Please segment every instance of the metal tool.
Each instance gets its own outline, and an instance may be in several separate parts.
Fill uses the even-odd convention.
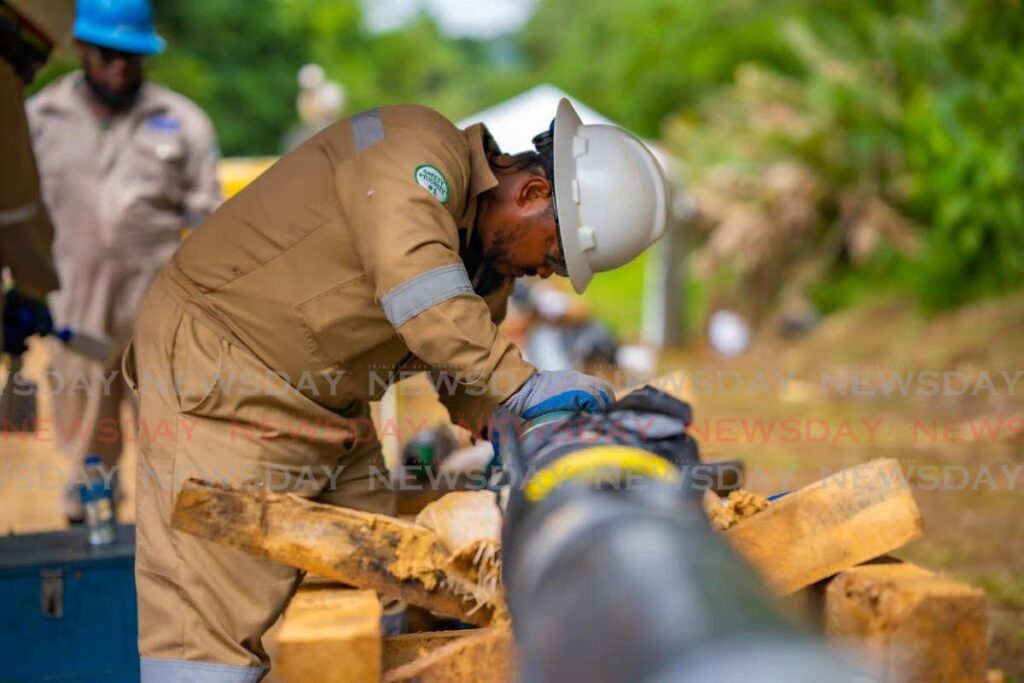
[[[23,356],[19,355],[9,355],[7,377],[0,395],[0,432],[12,432],[35,433],[37,426],[37,385],[23,375]],[[69,350],[103,363],[108,361],[113,352],[113,343],[109,337],[88,333],[68,327],[56,331],[51,335],[60,340]]]
[[[53,336],[60,340],[68,349],[97,361],[107,361],[113,352],[113,341],[105,335],[91,333],[69,327],[64,327],[54,332]]]

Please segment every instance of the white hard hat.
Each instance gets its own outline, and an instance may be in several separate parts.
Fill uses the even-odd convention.
[[[560,239],[569,277],[575,291],[582,294],[595,273],[615,269],[634,259],[665,233],[669,209],[667,188],[661,166],[645,145],[626,131],[611,125],[584,125],[568,99],[563,98],[559,103],[554,123],[553,143],[554,191]]]
[[[65,42],[70,35],[75,15],[75,9],[74,0],[7,0],[9,5],[20,15],[29,21],[55,45],[59,45]]]

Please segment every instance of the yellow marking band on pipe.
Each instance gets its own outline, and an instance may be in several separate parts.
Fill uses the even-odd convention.
[[[538,502],[559,486],[569,481],[588,483],[611,480],[611,475],[637,475],[650,479],[673,482],[679,479],[680,473],[677,467],[661,457],[641,449],[623,446],[595,446],[567,454],[537,472],[524,487],[524,496],[531,502]]]

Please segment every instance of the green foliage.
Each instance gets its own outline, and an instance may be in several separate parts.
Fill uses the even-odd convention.
[[[805,35],[818,35],[820,51],[803,55],[808,66],[807,90],[821,92],[821,101],[833,109],[831,118],[848,137],[846,162],[841,166],[845,176],[874,183],[899,207],[928,228],[926,249],[916,268],[906,270],[908,281],[928,308],[951,306],[1003,290],[1024,281],[1024,128],[1019,124],[1024,105],[1024,54],[1020,12],[1009,3],[973,2],[961,3],[902,3],[895,14],[866,13],[859,32],[840,26],[802,26]],[[823,62],[818,55],[849,66],[856,79],[850,82],[830,77],[816,66]]]
[[[786,69],[796,65],[778,30],[779,7],[804,5],[776,0],[721,0],[714,2],[667,0],[634,0],[630,2],[594,2],[587,0],[546,0],[541,3],[522,36],[522,44],[532,69],[610,117],[645,136],[657,136],[661,118],[682,106],[695,103],[710,87],[728,81],[739,64],[755,61]]]
[[[212,116],[225,155],[277,154],[283,132],[296,122],[296,73],[303,64],[316,61],[347,90],[346,114],[390,102],[421,102],[457,119],[543,81],[552,82],[644,136],[668,135],[695,181],[723,165],[757,182],[772,163],[794,161],[818,174],[826,188],[817,240],[845,219],[842,206],[850,196],[874,196],[923,227],[924,246],[913,259],[883,249],[869,264],[839,258],[811,292],[826,309],[849,304],[876,283],[913,289],[928,308],[949,306],[1011,288],[1024,280],[1024,27],[1019,2],[1008,0],[639,0],[628,2],[538,0],[531,22],[517,35],[485,41],[447,38],[426,13],[390,34],[372,34],[365,30],[360,0],[205,0],[201,3],[166,0],[155,2],[157,26],[168,40],[168,52],[150,61],[151,77],[187,94]],[[619,292],[639,292],[640,267],[625,270],[637,282],[616,282],[593,299],[620,300]],[[68,50],[40,77],[33,89],[74,66],[74,51]]]
[[[426,14],[400,31],[379,35],[364,30],[359,0],[205,0],[201,3],[168,0],[154,3],[158,30],[168,41],[166,53],[147,60],[148,76],[188,96],[207,112],[215,124],[221,149],[226,156],[272,155],[279,152],[282,134],[296,122],[297,72],[302,65],[315,61],[324,66],[328,77],[341,82],[347,93],[346,113],[350,114],[376,105],[399,102],[418,102],[432,106],[455,119],[515,93],[530,83],[517,68],[515,53],[509,63],[509,38],[489,43],[470,40],[452,40],[443,35]],[[78,67],[73,48],[62,49],[35,81],[28,94],[36,92],[60,75]]]
[[[515,93],[524,81],[500,63],[500,44],[445,38],[431,18],[424,14],[399,31],[375,35],[365,31],[360,3],[356,0],[206,0],[202,3],[157,2],[157,23],[168,40],[168,52],[153,61],[151,75],[186,93],[208,111],[215,123],[225,155],[277,154],[283,132],[296,121],[297,71],[304,63],[321,63],[328,77],[339,82],[346,91],[345,115],[383,104],[413,101],[431,106],[456,119],[484,105]]]
[[[587,288],[586,297],[596,316],[607,324],[618,335],[629,340],[638,336],[641,328],[644,273],[647,255],[643,255],[630,263],[616,270],[597,274]]]
[[[189,96],[210,115],[216,126],[220,145],[226,155],[276,154],[281,133],[295,118],[296,70],[308,60],[306,47],[299,36],[288,30],[284,23],[281,3],[276,0],[204,0],[200,2],[155,2],[157,26],[169,44],[166,53],[152,59],[149,70],[153,78]]]
[[[882,280],[899,282],[915,291],[926,308],[949,307],[1024,283],[1024,128],[1019,124],[1024,105],[1024,46],[1020,10],[1009,3],[976,1],[957,3],[907,1],[852,3],[845,9],[828,3],[797,11],[797,4],[778,14],[776,24],[798,66],[794,71],[775,68],[763,61],[739,67],[733,82],[707,92],[696,106],[685,109],[675,125],[676,137],[696,176],[724,164],[756,178],[772,162],[795,159],[819,174],[829,188],[826,201],[837,207],[852,195],[875,195],[924,227],[925,249],[908,264],[888,253],[859,268],[841,260],[815,294],[830,306],[851,302]]]
[[[914,282],[926,304],[933,307],[956,304],[1006,289],[1024,280],[1024,127],[1020,126],[1024,103],[1024,29],[1019,12],[1006,3],[971,2],[944,18],[941,45],[920,71],[906,74],[916,82],[907,88],[902,123],[909,185],[907,208],[931,226],[929,251],[920,270],[914,273]]]
[[[897,294],[905,288],[908,267],[904,259],[892,250],[886,248],[866,265],[855,267],[847,262],[838,263],[826,277],[814,284],[808,293],[810,300],[821,314],[829,314],[850,307],[862,301],[888,294]]]

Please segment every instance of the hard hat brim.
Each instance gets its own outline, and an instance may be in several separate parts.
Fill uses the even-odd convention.
[[[155,55],[164,51],[166,44],[164,39],[154,32],[141,31],[129,28],[111,30],[111,27],[101,26],[80,18],[75,23],[73,31],[74,38],[83,42],[125,52],[144,55]]]
[[[554,167],[554,185],[559,235],[570,281],[576,293],[583,293],[593,277],[593,273],[583,257],[579,239],[580,216],[578,203],[573,188],[575,177],[575,169],[574,140],[577,132],[583,124],[577,113],[567,98],[562,98],[558,106],[555,118],[553,147]]]

